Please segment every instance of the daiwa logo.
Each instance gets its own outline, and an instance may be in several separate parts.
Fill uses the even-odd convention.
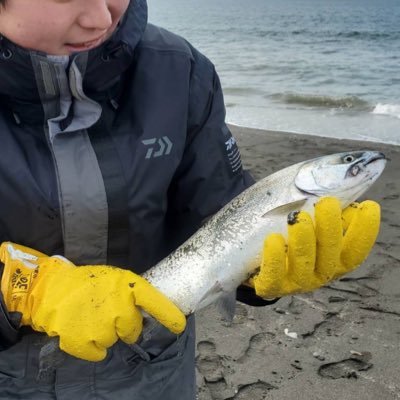
[[[173,144],[167,136],[164,136],[160,138],[155,138],[144,140],[142,142],[145,146],[149,146],[149,147],[146,154],[145,159],[156,158],[161,156],[165,156],[170,154]]]
[[[235,141],[234,137],[230,137],[225,143],[226,147],[227,152],[228,151],[232,150],[233,147],[236,143],[236,139]]]

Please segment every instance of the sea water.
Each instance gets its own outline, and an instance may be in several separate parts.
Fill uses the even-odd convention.
[[[224,92],[228,122],[249,127],[287,131],[333,137],[377,141],[400,145],[400,0],[148,0],[149,12],[149,21],[183,36],[214,63],[219,74]]]

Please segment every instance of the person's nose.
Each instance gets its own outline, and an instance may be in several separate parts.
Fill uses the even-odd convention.
[[[112,24],[112,15],[111,11],[109,7],[109,0],[84,0],[85,7],[82,13],[80,14],[78,22],[80,26],[86,29],[107,30]]]

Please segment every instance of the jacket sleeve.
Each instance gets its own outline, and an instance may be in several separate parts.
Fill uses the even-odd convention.
[[[174,236],[178,240],[172,245],[176,247],[197,230],[204,222],[208,218],[241,192],[254,183],[253,179],[247,171],[243,170],[240,153],[235,140],[225,122],[225,108],[220,81],[212,63],[205,57],[193,49],[193,61],[191,78],[188,116],[187,139],[183,158],[171,186],[169,218],[174,227]],[[238,300],[253,305],[264,305],[272,303],[260,298],[251,290],[241,287],[238,291]]]

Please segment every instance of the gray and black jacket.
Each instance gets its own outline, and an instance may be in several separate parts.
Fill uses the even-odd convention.
[[[220,84],[212,64],[182,38],[147,23],[147,8],[145,0],[134,0],[119,27],[110,40],[98,48],[70,56],[53,57],[20,48],[2,37],[0,43],[0,241],[11,241],[31,247],[47,254],[61,254],[77,264],[112,264],[142,273],[168,254],[200,227],[203,221],[253,182],[242,169],[239,152],[224,121],[225,113]],[[194,319],[189,318],[187,331],[177,338],[161,327],[153,339],[133,349],[120,341],[113,347],[104,362],[92,363],[69,357],[59,367],[50,381],[37,381],[38,353],[45,340],[44,336],[26,328],[18,329],[2,303],[0,313],[0,399],[152,399],[195,399],[194,350]],[[242,300],[251,301],[251,295],[241,293]]]

